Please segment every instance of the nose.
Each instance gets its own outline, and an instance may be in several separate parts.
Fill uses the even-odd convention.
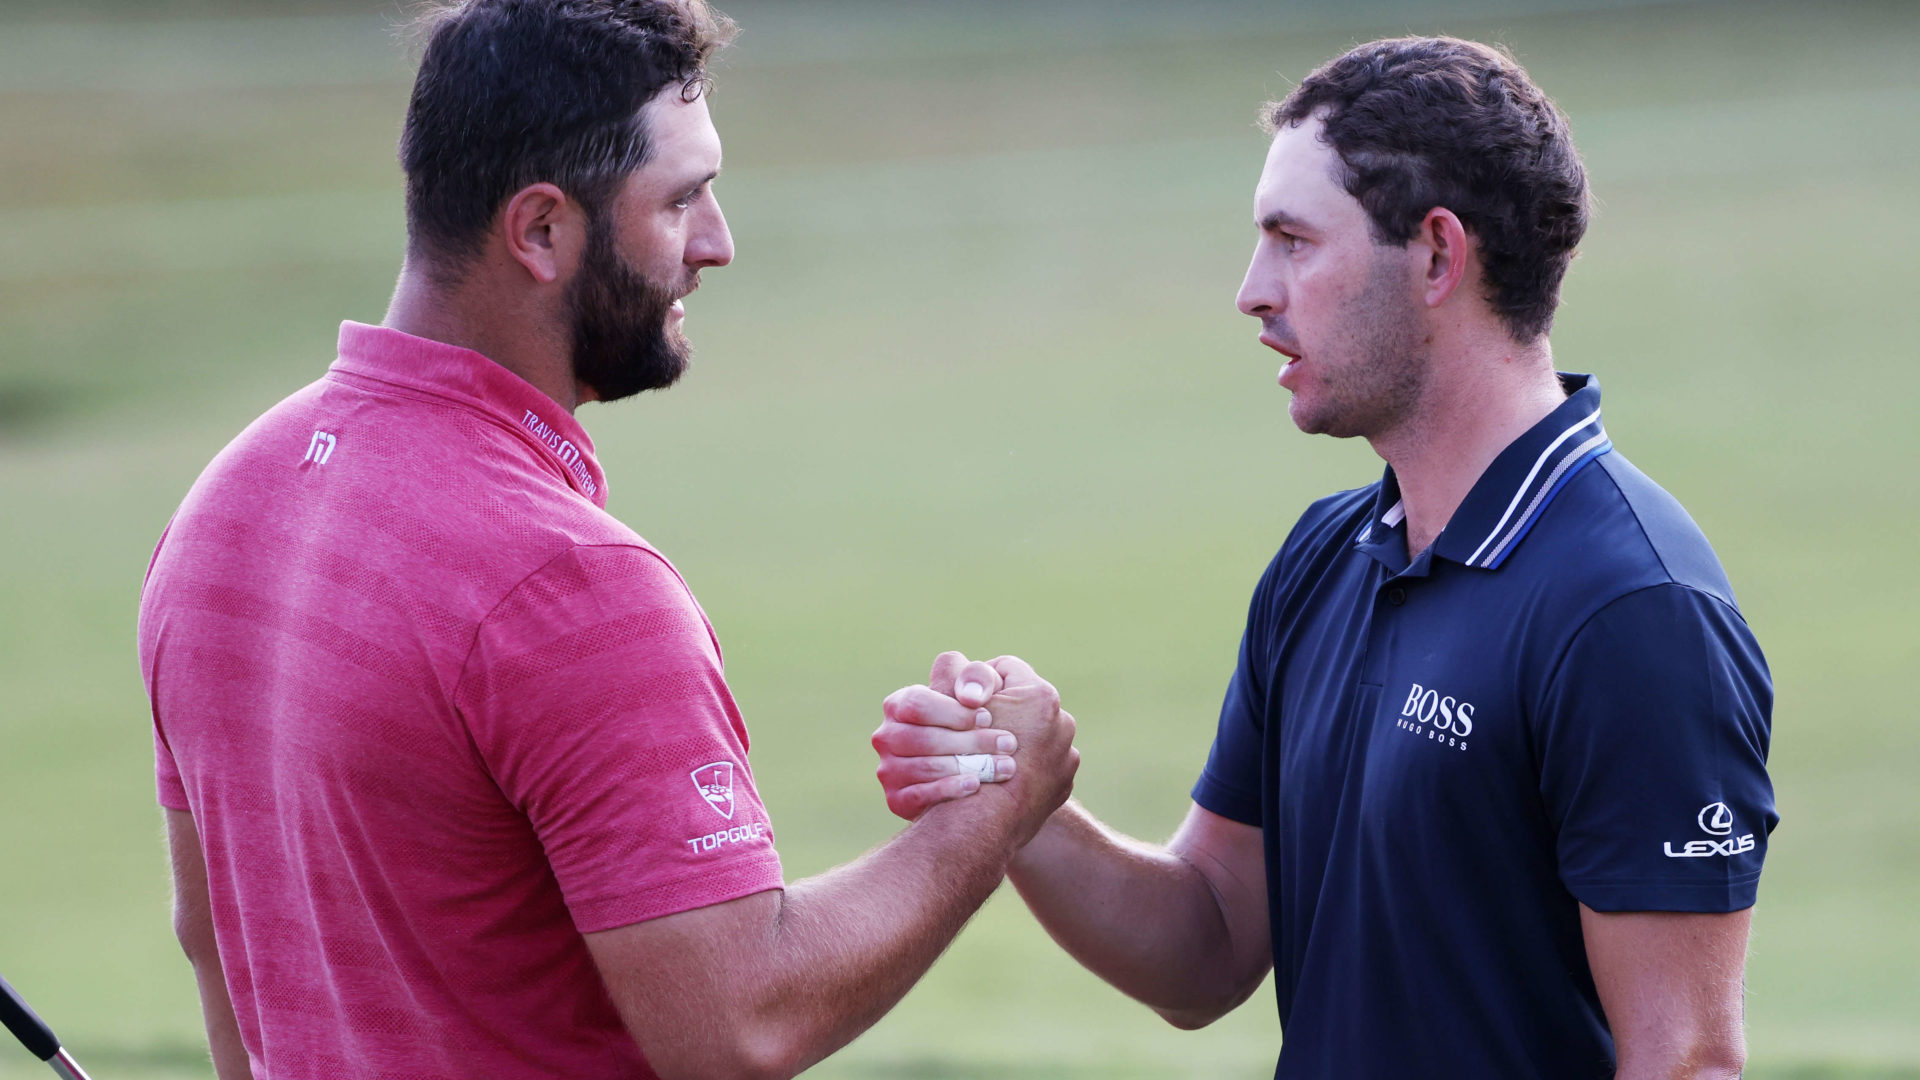
[[[1257,245],[1236,298],[1236,307],[1244,314],[1259,318],[1278,314],[1284,309],[1286,297],[1284,286],[1264,256],[1266,244]]]
[[[685,259],[688,266],[695,270],[728,265],[734,258],[734,245],[726,219],[717,199],[711,196],[701,203],[702,215],[689,238]]]

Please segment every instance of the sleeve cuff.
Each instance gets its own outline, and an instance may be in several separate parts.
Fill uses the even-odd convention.
[[[1257,827],[1262,826],[1262,815],[1259,799],[1222,782],[1204,771],[1191,791],[1192,801],[1210,812],[1240,823]]]
[[[1759,872],[1718,882],[1683,883],[1651,881],[1566,881],[1567,888],[1581,902],[1596,911],[1609,913],[1643,911],[1702,913],[1727,913],[1752,907],[1756,903]]]
[[[568,898],[568,905],[576,927],[582,934],[603,931],[725,902],[761,892],[784,888],[783,870],[777,853],[770,849],[691,876],[651,883],[634,891],[615,896],[586,899]]]

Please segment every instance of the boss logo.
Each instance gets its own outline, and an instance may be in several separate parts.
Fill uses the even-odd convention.
[[[1473,729],[1474,705],[1414,683],[1400,715],[1422,725],[1431,725],[1434,729],[1463,737],[1470,735]]]
[[[1397,722],[1398,727],[1449,747],[1466,748],[1466,740],[1475,728],[1473,720],[1475,709],[1473,704],[1414,683],[1404,703]]]

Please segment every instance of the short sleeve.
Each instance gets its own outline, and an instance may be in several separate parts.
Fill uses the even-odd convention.
[[[185,785],[160,723],[157,699],[153,691],[157,653],[156,628],[145,607],[146,591],[172,526],[171,519],[155,545],[143,583],[143,608],[138,631],[142,680],[147,689],[151,707],[157,801],[164,809],[190,811]]]
[[[172,754],[156,724],[153,731],[154,740],[157,801],[163,808],[181,811],[190,811],[187,794],[180,772]]]
[[[1575,897],[1597,911],[1729,912],[1753,905],[1770,834],[1778,820],[1767,765],[1773,687],[1760,648],[1737,611],[1717,598],[1679,584],[1651,587],[1619,598],[1593,616],[1575,636],[1546,688],[1536,722],[1542,798],[1555,829],[1560,878]]]
[[[1271,568],[1253,597],[1246,629],[1243,633],[1234,672],[1229,681],[1219,717],[1216,736],[1201,774],[1191,792],[1192,799],[1204,809],[1242,824],[1262,825],[1261,770],[1265,725],[1264,687],[1269,670],[1262,645],[1266,638],[1266,597],[1272,575]]]
[[[508,800],[525,815],[542,846],[580,932],[604,930],[783,887],[770,824],[747,763],[747,731],[724,680],[717,643],[693,597],[672,567],[647,548],[589,545],[561,555],[519,585],[483,622],[455,694],[479,755]]]

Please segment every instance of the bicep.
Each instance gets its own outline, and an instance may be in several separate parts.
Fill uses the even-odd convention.
[[[1245,824],[1211,811],[1195,803],[1168,845],[1168,850],[1193,867],[1204,878],[1217,903],[1228,934],[1234,973],[1238,979],[1252,983],[1246,990],[1250,993],[1271,966],[1271,942],[1263,830],[1257,826]]]
[[[1581,924],[1589,964],[1624,1067],[1633,1058],[1683,1052],[1690,1055],[1705,1047],[1727,1052],[1743,1045],[1743,979],[1751,909],[1720,913],[1658,912],[1598,912],[1582,903]]]
[[[760,965],[772,961],[784,893],[776,889],[583,936],[623,1021],[653,1068],[663,1076],[725,1074],[728,1065],[740,1052],[737,1037],[743,1025],[735,1010],[752,997],[742,984],[755,982]]]

